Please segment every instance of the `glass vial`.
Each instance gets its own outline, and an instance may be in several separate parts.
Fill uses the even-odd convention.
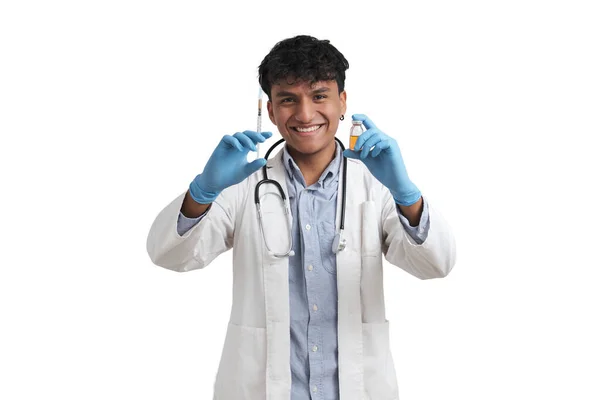
[[[364,131],[364,129],[361,121],[352,120],[352,126],[350,132],[349,148],[354,151],[354,147],[358,138]]]

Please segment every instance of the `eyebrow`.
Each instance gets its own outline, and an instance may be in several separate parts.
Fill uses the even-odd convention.
[[[277,93],[276,97],[289,97],[287,96],[295,97],[296,95],[295,93],[284,91],[282,91]],[[327,87],[321,87],[323,88],[316,89],[312,91],[312,94],[317,94],[326,92],[330,92],[331,89]]]

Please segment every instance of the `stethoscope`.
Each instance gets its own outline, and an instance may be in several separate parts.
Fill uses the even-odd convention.
[[[263,166],[263,179],[256,184],[255,191],[255,203],[257,208],[259,224],[265,245],[269,254],[277,258],[281,258],[296,255],[292,248],[292,229],[291,214],[288,200],[280,184],[275,180],[269,179],[267,175],[267,165]],[[289,247],[287,251],[283,253],[276,253],[269,248],[266,238],[263,223],[259,194],[259,187],[264,184],[273,184],[277,187],[285,207],[285,217],[287,221],[288,231]],[[337,253],[344,250],[346,246],[346,240],[344,236],[345,208],[346,204],[346,181],[347,159],[343,156],[342,187],[342,199],[340,225],[339,231],[335,236],[332,246],[332,252]],[[264,158],[268,160],[270,153],[280,144],[285,140],[281,139],[270,147]],[[338,138],[334,138],[340,146],[343,152],[346,148]]]

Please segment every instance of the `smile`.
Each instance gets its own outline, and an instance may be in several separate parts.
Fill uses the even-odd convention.
[[[319,124],[321,125],[314,125],[306,128],[296,127],[292,127],[291,129],[298,133],[301,136],[310,136],[316,134],[324,124]]]

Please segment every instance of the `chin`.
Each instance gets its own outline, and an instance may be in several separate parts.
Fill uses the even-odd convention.
[[[320,141],[312,143],[300,143],[296,142],[292,144],[292,147],[298,152],[302,154],[309,155],[315,154],[326,149],[331,143],[329,140],[325,141],[320,140]]]
[[[303,145],[305,146],[295,146],[294,149],[298,152],[305,155],[310,155],[315,154],[322,150],[323,148],[319,146],[309,146]]]

